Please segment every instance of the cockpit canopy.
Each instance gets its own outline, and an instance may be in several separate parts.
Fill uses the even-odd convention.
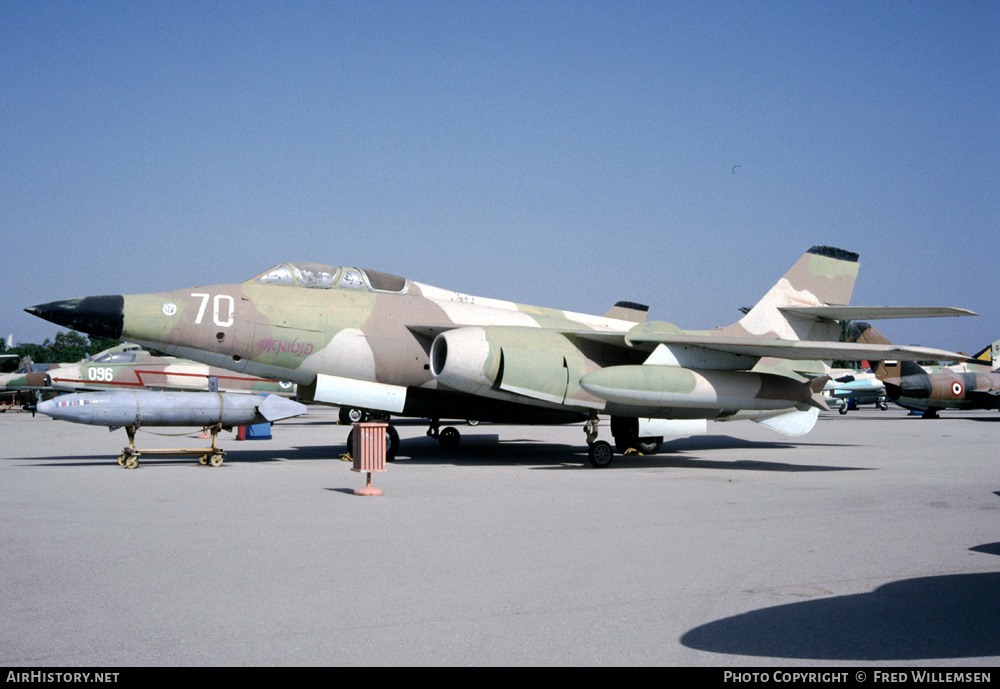
[[[405,293],[408,287],[408,281],[403,278],[376,271],[345,267],[341,268],[307,262],[281,263],[251,280],[263,284],[274,284],[316,289],[366,289],[373,292]]]

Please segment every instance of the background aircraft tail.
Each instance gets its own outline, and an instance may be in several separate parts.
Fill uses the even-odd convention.
[[[1000,340],[997,340],[973,355],[971,363],[988,366],[992,369],[1000,368]]]
[[[870,365],[879,380],[887,378],[920,374],[928,372],[923,367],[912,361],[886,362],[871,361]],[[853,322],[846,341],[864,344],[878,344],[893,345],[891,341],[871,325],[864,322]],[[1000,339],[982,349],[978,353],[964,361],[964,365],[977,368],[982,367],[995,370],[1000,364]]]
[[[878,380],[906,375],[911,375],[925,372],[917,363],[910,361],[892,361],[888,362],[876,361],[870,361],[869,365]],[[846,341],[864,344],[889,345],[894,344],[878,330],[866,322],[855,322],[851,324]]]

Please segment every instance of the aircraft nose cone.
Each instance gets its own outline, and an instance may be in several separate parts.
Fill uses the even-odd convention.
[[[26,308],[25,311],[41,318],[70,329],[96,336],[120,339],[122,333],[124,317],[124,297],[120,295],[86,297],[57,301]]]

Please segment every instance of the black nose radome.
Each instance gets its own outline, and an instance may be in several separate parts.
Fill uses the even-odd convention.
[[[124,298],[121,294],[108,296],[95,296],[57,301],[26,308],[25,311],[41,318],[70,329],[96,336],[120,339],[122,333],[124,316],[123,312]]]

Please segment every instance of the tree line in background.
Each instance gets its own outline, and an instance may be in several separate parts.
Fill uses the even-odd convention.
[[[11,372],[17,369],[23,357],[29,357],[33,363],[73,363],[120,344],[120,341],[112,338],[88,337],[74,331],[56,333],[54,342],[46,338],[42,344],[33,344],[19,343],[12,347],[7,347],[6,342],[0,339],[0,353],[16,355],[14,357],[0,360],[0,372]]]

